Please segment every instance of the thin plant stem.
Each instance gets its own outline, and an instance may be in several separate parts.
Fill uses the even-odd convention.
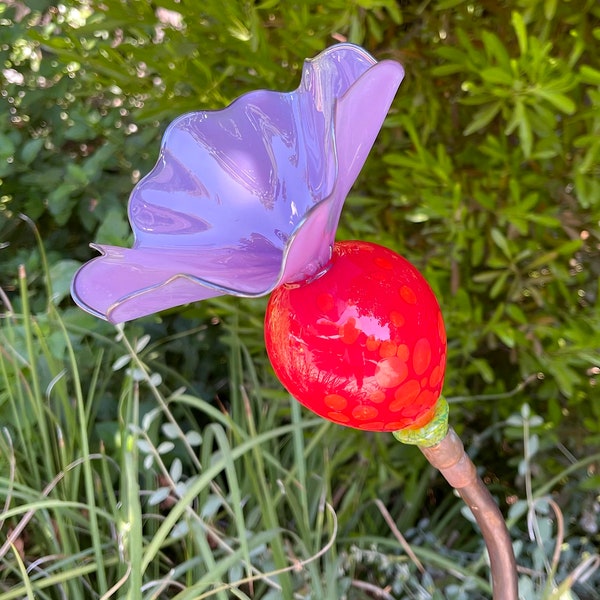
[[[397,527],[392,517],[382,501],[379,499],[375,499],[375,503],[394,536],[398,541],[408,556],[423,575],[425,570],[423,565]]]
[[[20,290],[23,314],[23,322],[26,350],[28,358],[32,388],[32,407],[36,415],[36,419],[39,429],[39,437],[41,441],[43,449],[43,455],[42,460],[47,474],[54,473],[53,458],[54,454],[50,440],[46,417],[43,407],[44,405],[40,382],[38,375],[35,355],[33,343],[33,334],[31,324],[31,316],[28,293],[26,271],[24,265],[20,265],[18,270]]]
[[[534,381],[538,379],[537,374],[530,375],[513,389],[506,392],[491,394],[484,394],[465,396],[460,396],[448,397],[447,400],[449,404],[455,404],[473,402],[492,401],[496,401],[508,399],[514,397]]]
[[[124,333],[123,329],[120,328],[121,338],[127,349],[132,361],[144,376],[144,380],[149,386],[153,396],[162,410],[163,413],[171,425],[177,430],[178,438],[184,446],[188,455],[198,470],[203,470],[196,452],[189,443],[185,434],[169,409],[163,397],[151,380],[146,366],[139,357],[133,346]]]
[[[134,600],[139,597],[139,591],[142,585],[143,577],[142,561],[143,549],[142,514],[140,503],[140,492],[138,480],[138,467],[139,463],[137,437],[136,431],[139,420],[139,386],[138,382],[133,382],[132,387],[125,394],[121,410],[121,434],[123,441],[121,462],[122,466],[121,477],[121,488],[123,492],[123,502],[122,509],[125,521],[121,524],[121,534],[126,570],[124,575],[129,574],[127,578],[127,599]]]

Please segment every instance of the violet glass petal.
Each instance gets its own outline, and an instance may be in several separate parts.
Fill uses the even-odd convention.
[[[244,95],[223,110],[192,112],[173,121],[165,133],[156,166],[134,189],[129,200],[129,217],[136,240],[132,249],[94,245],[103,254],[84,265],[73,279],[72,296],[83,309],[113,322],[121,322],[186,303],[226,294],[255,297],[266,294],[282,283],[306,279],[322,269],[329,259],[343,202],[364,163],[403,76],[403,68],[394,61],[376,62],[364,49],[350,44],[338,44],[305,63],[299,88],[292,92],[255,91]]]

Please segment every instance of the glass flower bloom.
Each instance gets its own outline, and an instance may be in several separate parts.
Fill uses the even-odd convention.
[[[305,63],[299,88],[287,94],[263,90],[247,93],[222,110],[193,112],[177,118],[165,131],[158,160],[153,170],[136,185],[129,199],[129,219],[136,239],[132,248],[93,245],[102,255],[83,265],[72,281],[72,296],[78,305],[94,315],[118,323],[184,304],[224,294],[252,297],[268,294],[280,284],[304,280],[321,271],[330,259],[342,205],[368,155],[404,74],[401,65],[391,59],[378,62],[361,48],[350,44],[337,44]]]

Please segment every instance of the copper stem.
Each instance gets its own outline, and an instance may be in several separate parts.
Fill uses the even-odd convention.
[[[503,517],[494,499],[477,474],[475,466],[466,453],[462,442],[451,427],[440,443],[430,447],[420,447],[421,451],[432,465],[439,470],[451,486],[456,489],[473,514],[483,536],[490,559],[494,600],[518,600],[518,585],[516,565],[511,540]]]

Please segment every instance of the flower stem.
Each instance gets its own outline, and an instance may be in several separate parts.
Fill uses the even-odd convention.
[[[456,489],[473,514],[483,536],[490,559],[494,600],[518,600],[518,583],[516,565],[511,540],[503,517],[495,501],[481,479],[477,474],[475,466],[466,453],[458,435],[450,428],[446,436],[434,446],[419,446],[421,451],[432,465],[439,470],[451,486]]]

